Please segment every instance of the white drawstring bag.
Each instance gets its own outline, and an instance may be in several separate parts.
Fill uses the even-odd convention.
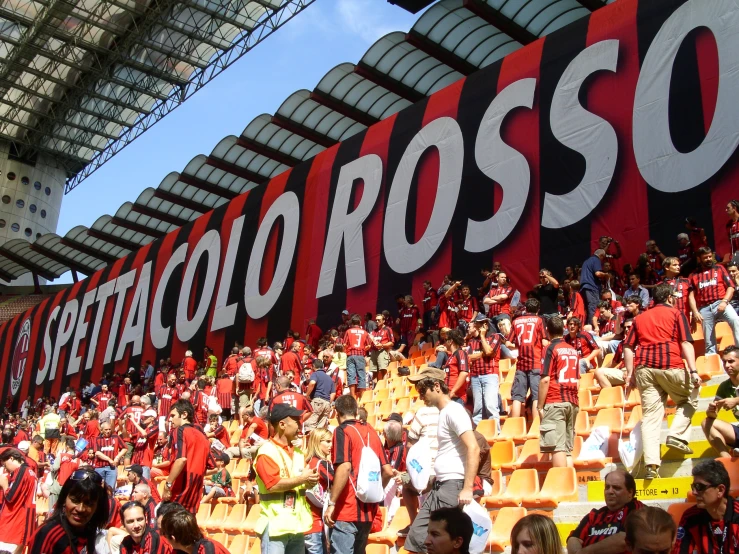
[[[605,458],[608,453],[608,443],[610,436],[610,428],[607,426],[598,426],[592,430],[591,434],[585,442],[584,442],[578,457],[579,460],[593,460]]]
[[[487,544],[487,540],[492,528],[492,523],[487,509],[482,506],[473,500],[471,503],[464,506],[463,511],[469,516],[472,521],[473,527],[473,534],[470,543],[469,550],[470,554],[482,554],[485,550]]]
[[[406,468],[409,475],[412,486],[419,492],[423,492],[427,487],[432,471],[432,458],[431,449],[427,441],[420,440],[410,448],[407,454],[406,461]]]

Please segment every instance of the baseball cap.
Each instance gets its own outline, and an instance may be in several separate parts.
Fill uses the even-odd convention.
[[[304,412],[303,410],[299,410],[287,404],[275,404],[272,409],[269,418],[270,423],[274,425],[278,423],[284,419],[290,417],[298,417],[302,416]]]
[[[677,240],[686,239],[684,240],[689,240],[689,235],[685,233],[681,233],[677,235]]]
[[[474,317],[473,323],[477,324],[479,323],[490,322],[488,317],[484,314],[482,313],[478,313],[475,318]]]
[[[152,409],[147,409],[142,415],[142,417],[158,417],[158,415],[156,411]]]
[[[382,421],[386,422],[390,421],[394,421],[398,422],[402,424],[403,420],[401,415],[397,413],[392,413],[382,420]]]
[[[138,464],[134,464],[124,469],[126,470],[125,471],[134,473],[140,477],[143,477],[143,467]]]
[[[350,315],[350,312],[347,310],[343,310],[342,313],[344,315]]]
[[[20,441],[17,446],[18,450],[22,452],[26,453],[29,451],[30,445],[30,441]]]
[[[412,382],[417,382],[425,378],[429,378],[437,380],[442,381],[446,380],[446,372],[440,369],[431,367],[428,367],[420,372],[414,375],[408,376],[408,380]]]

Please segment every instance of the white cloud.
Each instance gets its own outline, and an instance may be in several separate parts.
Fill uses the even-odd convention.
[[[337,4],[337,9],[340,24],[344,25],[349,32],[354,34],[370,45],[381,37],[393,31],[399,30],[397,25],[388,24],[387,18],[382,16],[377,5],[377,0],[338,0]]]

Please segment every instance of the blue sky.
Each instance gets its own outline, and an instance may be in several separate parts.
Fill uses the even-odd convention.
[[[156,187],[169,172],[182,170],[191,158],[199,154],[209,154],[221,139],[230,134],[238,135],[253,118],[263,113],[274,113],[285,99],[294,91],[303,88],[312,90],[326,72],[339,63],[358,61],[373,42],[390,31],[409,30],[418,17],[382,0],[318,0],[259,45],[112,159],[64,198],[57,233],[62,236],[70,229],[81,224],[89,226],[101,215],[114,213],[122,203],[134,200],[145,187]],[[66,275],[56,283],[72,280]]]

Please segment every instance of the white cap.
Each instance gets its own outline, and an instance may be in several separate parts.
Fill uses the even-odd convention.
[[[159,415],[158,414],[155,410],[151,409],[147,409],[143,414],[143,417],[156,417]]]
[[[26,454],[29,450],[30,446],[30,442],[28,441],[21,441],[17,446],[18,449]]]
[[[343,310],[342,313],[344,315],[350,315],[350,312],[347,310]]]

